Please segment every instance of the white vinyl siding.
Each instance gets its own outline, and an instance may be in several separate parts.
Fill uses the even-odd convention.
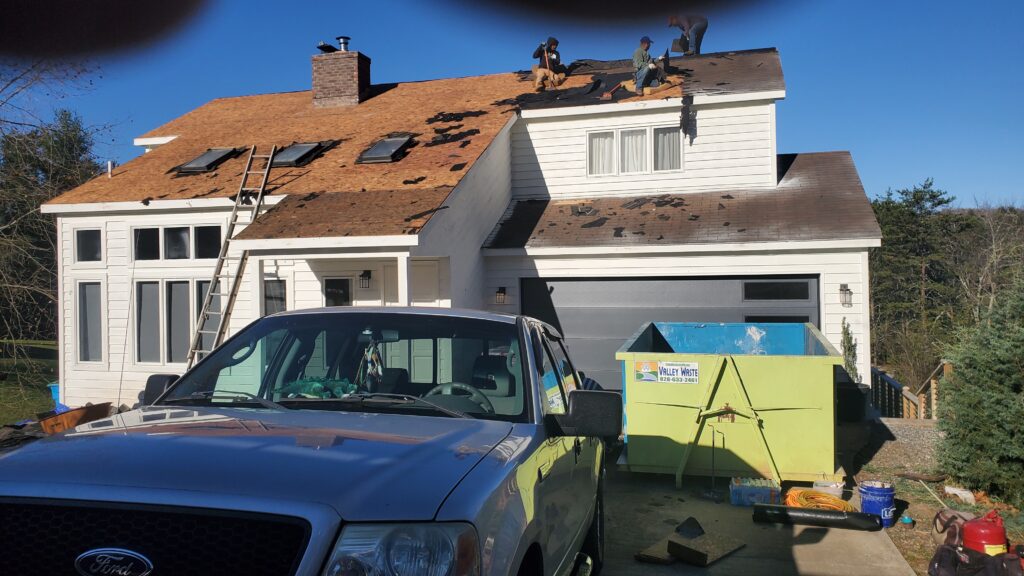
[[[669,148],[675,140],[668,140],[668,130],[680,128],[681,108],[597,114],[563,117],[521,119],[512,129],[512,190],[515,198],[547,198],[558,199],[675,193],[748,188],[770,188],[776,186],[775,131],[774,103],[770,101],[695,106],[692,135],[678,134],[679,154]],[[619,153],[615,151],[615,174],[607,170],[595,171],[595,156],[591,148],[598,134],[641,128],[659,131],[649,139],[649,157],[645,172],[640,174],[620,174],[618,168]],[[678,160],[678,166],[666,160],[669,153]],[[602,147],[609,145],[602,139]]]

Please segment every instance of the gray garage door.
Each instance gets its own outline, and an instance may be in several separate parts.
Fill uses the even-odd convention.
[[[819,326],[818,281],[816,277],[716,278],[531,279],[521,279],[522,313],[543,320],[558,328],[565,338],[577,368],[609,389],[621,389],[621,372],[614,356],[619,347],[648,321],[707,322],[811,322]]]

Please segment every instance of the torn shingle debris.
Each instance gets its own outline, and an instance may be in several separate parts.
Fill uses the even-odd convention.
[[[463,170],[466,166],[467,164],[463,162],[464,163],[459,163],[453,164],[451,168],[450,169],[451,172],[455,172]]]
[[[623,233],[625,229],[624,227],[615,227],[614,229],[613,236],[617,238],[619,238],[623,237]]]
[[[469,137],[480,134],[479,130],[475,128],[459,132],[439,134],[434,136],[431,141],[425,144],[426,147],[430,147],[457,142]]]
[[[421,176],[411,179],[404,180],[402,184],[409,185],[413,185],[418,184],[426,179],[426,176]]]
[[[455,124],[453,125],[436,128],[433,129],[435,134],[444,134],[456,130],[460,129],[465,125],[461,124]]]
[[[573,216],[589,216],[597,214],[592,206],[580,204],[572,206],[572,212]]]
[[[597,228],[603,226],[608,222],[609,218],[605,217],[601,217],[594,220],[581,225],[581,228],[587,229],[592,228]]]
[[[444,112],[440,112],[426,120],[426,124],[442,123],[461,122],[466,118],[480,117],[488,113],[482,110],[474,110],[476,111],[452,112],[454,113]]]

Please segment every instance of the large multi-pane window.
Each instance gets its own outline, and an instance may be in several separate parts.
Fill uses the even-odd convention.
[[[587,172],[589,176],[628,175],[677,171],[682,169],[682,147],[681,130],[677,127],[648,127],[592,132],[587,135]]]
[[[207,280],[175,280],[159,281],[152,280],[136,282],[134,303],[135,307],[135,359],[141,363],[185,363],[197,321],[211,283]],[[220,298],[214,295],[210,306],[211,320],[206,325],[208,329],[215,330],[219,322]],[[213,334],[203,334],[201,349],[211,349]]]
[[[213,259],[219,256],[221,245],[221,227],[217,225],[207,225],[205,226],[181,226],[138,228],[133,229],[132,234],[133,248],[132,253],[135,260],[139,261],[152,260]]]
[[[83,362],[101,362],[103,357],[102,329],[103,325],[102,304],[102,288],[100,282],[81,282],[77,284],[78,330],[78,361]]]

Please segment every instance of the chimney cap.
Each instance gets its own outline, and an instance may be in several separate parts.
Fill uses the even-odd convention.
[[[349,41],[350,43],[351,37],[342,35],[336,37],[337,42],[338,40],[339,47],[341,51],[348,51]]]

